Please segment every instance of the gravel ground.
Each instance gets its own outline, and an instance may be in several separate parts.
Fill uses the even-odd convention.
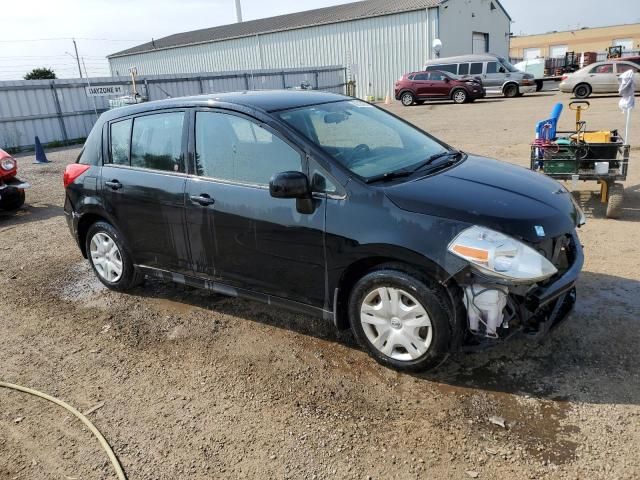
[[[640,349],[640,283],[638,239],[640,235],[640,169],[632,164],[623,218],[606,221],[593,184],[578,185],[589,219],[580,233],[587,259],[579,285],[579,303],[571,317],[541,343],[510,342],[485,353],[462,355],[435,373],[411,376],[382,368],[360,350],[349,333],[336,333],[330,325],[278,309],[152,280],[128,295],[109,292],[96,281],[69,234],[62,213],[62,170],[79,154],[77,149],[49,151],[50,165],[31,165],[32,156],[19,157],[21,175],[34,185],[27,195],[27,206],[14,215],[0,215],[0,380],[35,388],[65,400],[83,411],[105,402],[89,416],[113,446],[130,479],[281,478],[327,478],[634,479],[640,477]],[[0,479],[114,479],[108,460],[88,431],[66,412],[42,400],[0,388]],[[544,92],[516,99],[494,98],[468,105],[436,104],[405,108],[393,104],[390,109],[457,147],[526,166],[534,122],[546,116],[555,102],[569,97]],[[585,115],[589,129],[624,127],[615,96],[592,99],[592,109]],[[636,114],[631,139],[640,142],[640,120]],[[565,111],[561,127],[571,127],[572,114]],[[491,422],[492,415],[504,418],[506,429]]]

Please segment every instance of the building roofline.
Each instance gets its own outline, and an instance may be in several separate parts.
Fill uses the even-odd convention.
[[[583,27],[579,29],[567,30],[561,30],[530,34],[522,35],[512,35],[511,39],[522,38],[550,35],[565,33],[569,33],[585,31],[598,30],[627,26],[640,26],[640,23],[635,22],[633,23],[627,23],[610,25],[594,27]]]
[[[434,0],[435,5],[429,6],[415,6],[399,9],[395,11],[387,12],[375,13],[361,17],[329,20],[323,22],[303,23],[295,26],[272,29],[250,33],[230,36],[222,38],[205,40],[178,44],[136,51],[130,51],[140,46],[135,46],[106,56],[107,59],[125,57],[133,55],[142,54],[190,46],[206,44],[252,37],[319,26],[335,24],[381,17],[433,8],[439,8],[440,4],[447,2],[449,0]],[[322,10],[329,10],[336,7],[349,4],[351,2],[330,7],[327,7],[269,17],[262,18],[249,21],[250,22],[282,17],[310,12],[316,12]],[[232,23],[209,28],[199,29],[202,30],[208,30],[220,27],[227,27],[235,24]],[[493,0],[499,5],[510,20],[511,19],[498,0]],[[199,31],[199,30],[181,32],[180,33],[189,33]],[[145,42],[144,46],[151,42]]]

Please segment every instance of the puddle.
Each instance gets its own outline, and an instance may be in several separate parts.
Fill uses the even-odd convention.
[[[78,302],[83,301],[87,301],[97,293],[107,291],[107,288],[97,279],[88,262],[84,261],[71,265],[62,283],[55,287],[58,295],[62,300]]]

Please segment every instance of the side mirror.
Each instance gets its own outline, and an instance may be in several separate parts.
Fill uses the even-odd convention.
[[[308,178],[304,173],[295,171],[289,171],[276,174],[271,178],[269,185],[270,195],[275,198],[292,198],[301,199],[310,197],[310,190]]]
[[[444,81],[445,83],[449,83],[450,82],[450,78],[448,77],[444,77]]]
[[[503,67],[500,67],[498,71],[500,72],[498,73],[505,73],[506,71],[507,70]]]

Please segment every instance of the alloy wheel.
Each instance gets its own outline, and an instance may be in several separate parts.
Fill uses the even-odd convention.
[[[404,361],[416,360],[427,352],[431,344],[433,336],[432,324],[426,309],[410,294],[404,290],[390,287],[378,287],[367,294],[361,304],[360,317],[361,324],[365,334],[370,343],[383,354],[395,360]]]
[[[403,105],[405,106],[409,106],[413,104],[414,100],[413,95],[409,93],[405,93],[404,95],[403,93],[401,100]]]
[[[454,100],[456,103],[460,103],[460,104],[465,102],[467,97],[465,93],[461,90],[459,90],[454,93]]]
[[[121,253],[116,243],[109,235],[104,232],[98,232],[92,237],[90,245],[90,253],[93,265],[98,274],[105,280],[112,283],[118,282],[122,276],[123,270],[123,263]]]

